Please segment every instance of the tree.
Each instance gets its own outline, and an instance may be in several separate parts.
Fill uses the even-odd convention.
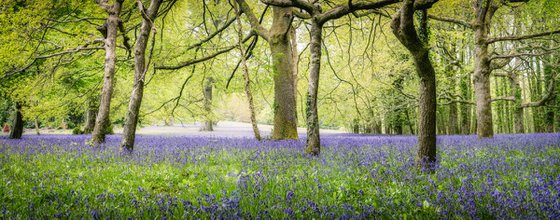
[[[414,13],[415,9],[421,6],[415,7],[415,0],[406,0],[392,20],[391,25],[394,34],[401,43],[409,50],[412,55],[420,81],[419,95],[419,111],[418,134],[418,151],[416,159],[417,166],[431,170],[436,162],[436,109],[437,105],[436,98],[436,86],[435,71],[429,57],[429,49],[417,34],[414,22]],[[426,8],[422,8],[422,13],[421,28],[425,30],[427,15]],[[423,4],[422,7],[429,7],[438,0]]]
[[[319,155],[320,151],[320,147],[319,120],[317,106],[317,99],[319,83],[319,78],[321,66],[321,47],[323,39],[322,33],[324,24],[330,20],[337,19],[359,10],[371,10],[380,8],[397,2],[397,0],[384,0],[376,2],[361,1],[342,5],[338,5],[324,12],[320,3],[318,2],[313,3],[302,0],[295,0],[291,1],[283,0],[261,0],[266,4],[282,7],[294,7],[306,11],[303,13],[293,12],[298,14],[299,17],[310,20],[311,25],[310,32],[310,63],[308,81],[308,89],[306,103],[307,135],[307,141],[305,149],[306,153],[315,156]]]
[[[85,118],[85,124],[83,132],[85,134],[91,134],[95,126],[96,118],[99,106],[98,102],[98,98],[94,96],[90,96],[87,100],[86,107]]]
[[[245,0],[236,0],[244,14],[246,15],[253,30],[258,36],[268,42],[271,52],[273,62],[274,94],[274,119],[272,135],[272,139],[280,140],[281,139],[298,139],[297,127],[295,84],[294,63],[290,30],[293,29],[292,24],[293,17],[291,8],[287,7],[286,8],[274,6],[272,7],[273,17],[271,28],[267,30],[260,24],[257,18]]]
[[[255,138],[260,141],[261,137],[256,118],[255,113],[255,109],[254,104],[253,95],[251,91],[251,81],[249,76],[249,72],[247,64],[247,55],[243,46],[243,30],[241,21],[239,17],[241,13],[241,6],[238,1],[237,4],[234,6],[236,11],[237,19],[238,45],[239,52],[241,56],[241,65],[243,73],[244,83],[244,88],[246,96],[248,101],[250,114],[250,119]],[[275,123],[276,121],[276,111],[275,113]]]
[[[15,102],[12,125],[9,136],[10,139],[19,139],[22,137],[24,124],[23,117],[21,110],[22,110],[22,106],[20,102]]]
[[[146,62],[146,50],[150,34],[154,26],[154,24],[158,11],[163,0],[151,0],[149,8],[145,9],[141,1],[138,0],[138,6],[142,19],[142,23],[138,38],[137,38],[134,50],[134,72],[135,72],[133,88],[128,107],[128,111],[126,115],[123,133],[122,147],[129,151],[133,151],[136,130],[143,94],[145,77],[149,67],[151,59]],[[154,43],[152,41],[152,49]]]
[[[205,120],[202,124],[200,130],[203,131],[213,131],[212,110],[212,109],[213,88],[215,81],[212,77],[206,77],[206,81],[205,82],[203,91],[204,101],[204,109],[206,112]]]
[[[117,0],[111,5],[108,4],[108,0],[95,0],[105,11],[109,15],[104,26],[100,28],[100,30],[104,36],[105,57],[103,85],[99,109],[96,120],[96,123],[92,135],[92,142],[95,144],[99,144],[105,142],[106,129],[110,124],[110,116],[109,118],[111,101],[113,90],[113,82],[116,64],[116,45],[118,26],[121,21],[119,17],[124,0]]]

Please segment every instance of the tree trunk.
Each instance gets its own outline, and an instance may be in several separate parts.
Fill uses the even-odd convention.
[[[489,138],[493,137],[493,129],[492,112],[490,86],[490,62],[488,52],[488,45],[485,40],[486,38],[486,31],[482,28],[475,28],[475,59],[474,82],[476,101],[477,129],[477,134],[479,138]]]
[[[214,79],[211,77],[207,77],[203,92],[204,100],[204,109],[206,114],[205,119],[205,120],[202,125],[200,130],[203,131],[213,131],[212,110],[213,88]]]
[[[245,0],[236,0],[240,8],[247,17],[254,32],[268,42],[271,50],[273,65],[274,97],[274,107],[273,105],[274,117],[272,139],[278,140],[283,139],[298,139],[297,125],[294,69],[292,45],[290,38],[290,29],[293,29],[291,25],[293,19],[292,8],[284,7],[272,6],[273,18],[271,29],[267,30],[262,27],[259,21]]]
[[[297,110],[298,83],[299,69],[299,65],[298,67],[299,61],[299,55],[297,47],[297,41],[296,28],[292,27],[291,26],[290,31],[291,49],[292,57],[293,77],[293,81],[294,94],[293,92],[295,103],[294,110],[296,117],[296,126],[297,124],[297,117],[298,119]]]
[[[432,163],[436,162],[436,87],[435,72],[429,59],[428,53],[427,52],[419,57],[415,56],[415,62],[417,71],[420,78],[419,118],[419,148],[416,161],[421,161],[421,164]]]
[[[243,44],[242,37],[243,39],[243,33],[241,20],[237,16],[238,39],[238,48],[240,52],[241,58],[241,64],[243,73],[244,81],[244,87],[246,95],[248,100],[250,113],[250,118],[255,138],[260,141],[261,137],[256,118],[255,114],[255,110],[253,98],[250,85],[251,83],[247,63],[245,51]],[[237,6],[235,10],[238,10]],[[241,4],[237,3],[241,6]],[[239,17],[239,13],[238,14]]]
[[[560,114],[558,111],[558,109],[556,109],[557,112],[555,113],[554,126],[554,132],[560,132]],[[560,94],[557,93],[557,94],[553,100],[553,104],[556,106],[560,106]],[[557,80],[556,83],[556,88],[559,88],[560,90],[560,80]],[[558,65],[560,65],[560,59],[557,64]],[[559,69],[555,70],[558,71]]]
[[[416,160],[416,165],[426,170],[430,171],[435,168],[436,158],[436,110],[437,106],[436,97],[436,88],[435,71],[429,57],[429,49],[424,45],[427,40],[425,37],[423,42],[418,36],[414,23],[414,0],[407,0],[397,14],[392,20],[391,25],[394,34],[397,38],[409,51],[413,56],[417,74],[420,78],[419,93],[419,106],[418,137],[418,148]],[[421,33],[427,33],[426,21],[427,15],[426,9],[422,11]]]
[[[459,133],[458,128],[458,111],[457,102],[453,101],[451,101],[448,107],[449,107],[448,115],[447,132],[449,134],[457,134]],[[446,75],[449,80],[449,91],[453,98],[456,94],[455,70],[452,67],[450,61],[447,62],[449,62],[446,66]],[[455,51],[455,47],[453,47],[451,51]]]
[[[291,28],[291,8],[273,7],[273,23],[270,32],[270,39],[269,43],[271,50],[273,62],[274,96],[274,122],[272,134],[272,139],[278,140],[285,139],[298,139],[297,126],[295,90],[294,85],[294,73],[292,49],[289,32]]]
[[[436,107],[436,134],[438,134],[447,135],[448,127],[448,123],[446,122],[446,118],[444,114],[444,107],[446,106],[440,106]]]
[[[474,84],[476,103],[476,108],[477,134],[479,138],[492,138],[494,134],[493,127],[490,83],[491,63],[488,51],[488,44],[487,39],[490,28],[491,21],[494,13],[497,9],[492,3],[492,1],[480,0],[476,0],[474,4],[476,18],[472,26],[474,32],[475,52],[475,63],[473,80]]]
[[[35,117],[34,121],[35,129],[37,135],[40,135],[40,131],[39,128],[40,130],[38,118],[39,117]]]
[[[151,0],[149,8],[145,11],[140,1],[138,1],[140,13],[146,13],[142,15],[143,19],[139,34],[134,49],[135,75],[132,93],[129,101],[128,110],[125,120],[123,133],[123,137],[121,146],[128,151],[132,151],[134,147],[134,143],[139,113],[143,96],[145,74],[146,74],[148,67],[146,64],[146,58],[145,54],[153,24],[162,1],[163,0]]]
[[[306,101],[307,134],[306,153],[316,156],[320,154],[320,143],[319,124],[317,104],[317,99],[319,83],[319,79],[321,59],[322,30],[322,24],[317,22],[316,18],[312,18],[311,25],[311,31],[310,48],[311,56],[308,86],[307,103]]]
[[[459,133],[458,128],[458,122],[457,124],[458,116],[457,103],[455,102],[451,102],[449,106],[448,125],[448,134],[457,134]]]
[[[515,73],[510,73],[509,77],[510,83],[510,87],[513,93],[513,95],[515,99],[514,104],[515,102],[514,109],[514,127],[515,133],[523,133],[525,132],[524,123],[524,109],[522,106],[521,107],[523,98],[522,97],[522,93],[517,74]]]
[[[88,104],[86,112],[86,117],[84,130],[84,134],[91,134],[95,126],[96,119],[96,115],[98,111],[97,99],[96,101],[95,98],[91,98],[88,100]]]
[[[543,94],[542,90],[541,75],[542,68],[541,67],[541,60],[540,60],[536,57],[532,59],[536,67],[536,69],[534,72],[534,76],[529,78],[531,83],[529,83],[530,87],[531,95],[531,99],[529,100],[539,100],[541,95]],[[534,130],[536,132],[543,132],[544,130],[543,123],[542,125],[541,108],[536,107],[538,108],[533,108],[531,109],[532,113]]]
[[[20,103],[16,101],[15,105],[15,109],[13,121],[9,136],[10,139],[19,139],[22,137],[24,124],[23,119],[23,117],[21,111],[22,107]]]
[[[471,109],[471,105],[468,103],[461,103],[461,120],[462,118],[461,127],[461,133],[464,134],[470,134],[471,132],[471,114],[472,110]],[[471,100],[471,81],[470,74],[467,74],[465,79],[461,79],[461,94],[467,102]]]
[[[545,113],[544,124],[545,132],[554,132],[554,121],[555,115],[557,111],[554,107],[545,106],[544,109]],[[551,63],[553,59],[552,60],[551,56],[547,56],[544,60],[544,85],[548,85],[553,82],[554,78],[554,68]],[[554,100],[556,99],[557,93],[553,93],[549,103],[554,105]],[[556,87],[557,89],[560,88],[560,87]]]
[[[503,102],[496,102],[495,104],[496,108],[494,110],[496,114],[494,115],[498,116],[495,118],[496,122],[496,126],[494,130],[498,133],[504,133],[503,128],[504,121]],[[501,97],[507,95],[503,93],[502,93],[500,85],[500,79],[496,77],[494,79],[494,88],[495,94],[497,97]]]
[[[407,107],[405,110],[405,114],[407,119],[407,123],[409,127],[410,134],[414,135],[415,133],[415,131],[413,127],[413,122],[411,121],[409,111]]]
[[[106,128],[108,128],[110,124],[110,107],[113,89],[113,80],[115,72],[116,58],[116,47],[117,31],[120,20],[119,15],[121,10],[122,0],[117,0],[107,11],[109,15],[106,21],[107,27],[107,32],[105,40],[105,61],[104,80],[99,109],[96,120],[96,123],[92,135],[92,140],[93,144],[100,144],[105,142]]]

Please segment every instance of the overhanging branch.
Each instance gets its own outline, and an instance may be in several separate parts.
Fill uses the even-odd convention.
[[[218,56],[219,55],[226,53],[236,48],[237,46],[235,45],[233,46],[229,46],[221,50],[217,51],[214,53],[204,57],[192,59],[187,61],[182,62],[176,65],[166,66],[167,65],[157,66],[156,65],[155,69],[166,70],[175,70],[179,69],[195,64],[209,60]],[[247,41],[251,38],[255,36],[255,32],[251,32],[250,34],[243,39],[243,43]]]
[[[540,37],[556,34],[560,33],[560,30],[554,30],[556,31],[552,31],[535,34],[526,35],[512,36],[499,37],[491,38],[487,40],[487,43],[490,44],[503,41],[513,41],[522,40]]]

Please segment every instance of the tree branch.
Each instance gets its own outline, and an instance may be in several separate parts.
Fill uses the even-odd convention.
[[[556,31],[552,31],[535,34],[526,35],[514,36],[497,37],[493,38],[489,38],[487,41],[488,44],[491,44],[496,42],[507,41],[513,41],[529,39],[539,37],[556,34],[560,33],[560,30],[554,30]]]
[[[234,45],[236,46],[229,46],[205,57],[199,58],[197,58],[179,63],[179,64],[171,66],[164,66],[166,65],[160,66],[156,66],[155,69],[168,70],[175,70],[179,69],[195,64],[206,61],[218,56],[219,55],[226,53],[236,48],[238,46]],[[244,38],[243,41],[244,42],[248,41],[250,38],[255,36],[255,32],[253,30],[249,35]]]
[[[380,8],[389,5],[399,2],[399,0],[382,0],[374,2],[366,1],[355,2],[351,5],[347,4],[337,6],[317,16],[320,23],[324,23],[330,20],[339,18],[359,10],[371,10]]]
[[[491,102],[500,101],[514,101],[516,100],[514,96],[509,96],[505,97],[498,97],[491,99]]]
[[[539,101],[533,102],[524,103],[520,106],[523,108],[534,107],[539,107],[544,105],[555,97],[556,90],[555,88],[556,80],[553,79],[556,77],[553,77],[548,86],[548,91]]]
[[[234,22],[236,18],[231,18],[233,19],[228,20],[222,27],[218,29],[214,32],[209,35],[204,39],[188,47],[187,50],[189,50],[200,47],[203,44],[211,40],[216,36],[227,28]]]
[[[428,14],[428,18],[438,21],[447,22],[459,25],[467,28],[472,29],[472,24],[468,22],[461,20],[453,18],[437,16],[430,14]]]
[[[552,51],[546,51],[548,52],[538,53],[516,53],[504,55],[495,55],[490,57],[489,60],[502,59],[509,59],[522,56],[528,56],[530,57],[547,55],[552,53]]]
[[[306,11],[312,16],[318,13],[318,11],[316,11],[316,7],[314,7],[314,5],[307,1],[303,0],[261,0],[261,2],[265,4],[270,5],[281,7],[295,7],[300,8]]]
[[[38,56],[37,56],[29,63],[23,67],[19,69],[16,69],[8,73],[3,75],[0,79],[3,79],[24,71],[31,67],[33,64],[39,60],[43,59],[47,59],[53,57],[60,56],[68,54],[76,53],[82,51],[97,50],[104,49],[104,47],[88,47],[90,44],[104,42],[101,40],[95,40],[95,41],[87,43],[84,45],[80,46],[76,48],[70,49],[56,53]]]
[[[267,30],[262,26],[252,10],[246,2],[245,0],[236,0],[241,10],[246,16],[247,17],[252,28],[255,33],[267,41],[271,40],[270,39],[270,34],[268,30]]]

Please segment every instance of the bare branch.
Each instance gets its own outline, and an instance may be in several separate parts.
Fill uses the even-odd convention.
[[[522,40],[540,37],[556,34],[560,33],[560,30],[554,30],[556,31],[552,31],[535,34],[525,35],[513,36],[497,37],[493,38],[489,38],[487,41],[488,44],[491,44],[496,42],[507,41],[513,41]]]
[[[339,18],[359,10],[371,10],[380,8],[389,5],[399,2],[399,0],[381,0],[376,2],[364,1],[356,2],[352,3],[351,7],[347,4],[338,6],[329,10],[322,14],[318,15],[318,20],[321,24],[330,20]]]
[[[541,56],[553,53],[550,51],[547,52],[539,53],[516,53],[505,55],[495,55],[490,57],[489,60],[502,59],[509,59],[522,56],[526,56],[530,57]]]
[[[229,46],[205,57],[192,59],[192,60],[185,61],[173,66],[156,66],[155,69],[168,70],[175,70],[179,69],[195,64],[206,61],[218,56],[219,55],[226,53],[236,48],[238,46],[236,45],[234,46]],[[242,40],[245,42],[249,40],[250,38],[255,36],[255,32],[252,32]]]
[[[31,67],[36,62],[39,60],[46,59],[53,57],[76,53],[81,51],[85,51],[96,50],[104,49],[104,47],[87,47],[90,45],[94,43],[99,43],[104,41],[101,40],[95,40],[97,41],[90,42],[84,45],[80,46],[76,48],[70,49],[63,51],[51,54],[43,55],[34,57],[32,61],[23,67],[19,69],[16,69],[8,73],[3,75],[0,79],[3,79],[24,71]]]
[[[509,96],[505,97],[498,97],[491,99],[492,102],[499,101],[514,101],[516,100],[514,96]]]
[[[430,14],[429,13],[428,18],[439,21],[452,23],[455,24],[471,29],[472,29],[472,24],[468,22],[461,20],[453,18],[438,16]]]
[[[261,2],[265,4],[270,5],[281,7],[295,7],[300,8],[306,11],[311,15],[317,14],[318,13],[317,9],[314,5],[307,1],[303,0],[261,0]]]
[[[203,44],[211,40],[220,33],[226,29],[234,22],[236,18],[234,17],[226,22],[222,27],[218,29],[214,32],[209,35],[204,39],[188,47],[187,50],[189,50],[200,47]]]
[[[556,80],[554,80],[555,77],[552,78],[554,79],[550,81],[548,86],[548,90],[546,94],[539,100],[534,102],[523,103],[521,106],[522,108],[535,107],[539,107],[545,105],[551,100],[554,98],[555,98],[556,89],[555,88]]]

